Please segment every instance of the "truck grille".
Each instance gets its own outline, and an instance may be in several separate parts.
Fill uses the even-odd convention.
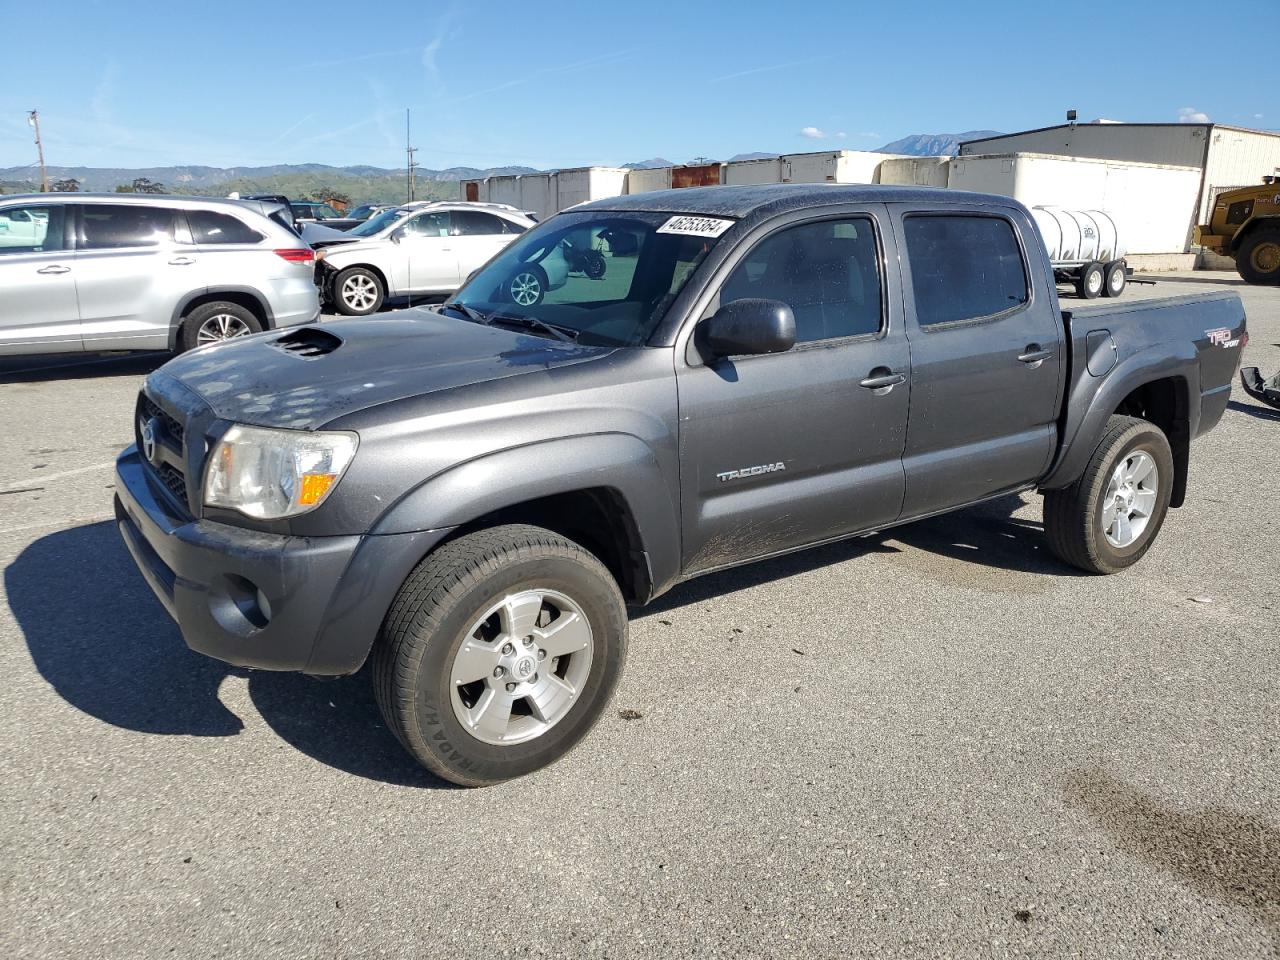
[[[186,471],[185,425],[181,420],[144,393],[140,393],[135,421],[136,442],[147,469],[183,515],[190,515]],[[154,442],[151,455],[147,453],[148,446],[143,440],[143,432],[148,422],[152,425]]]

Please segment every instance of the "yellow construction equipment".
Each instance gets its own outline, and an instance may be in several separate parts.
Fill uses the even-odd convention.
[[[1208,224],[1197,225],[1194,232],[1193,242],[1221,255],[1234,258],[1238,273],[1247,282],[1255,284],[1280,284],[1280,184],[1277,177],[1265,176],[1262,185],[1226,191],[1216,197]]]

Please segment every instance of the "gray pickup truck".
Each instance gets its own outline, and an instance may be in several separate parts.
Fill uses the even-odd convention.
[[[483,785],[528,773],[563,756],[596,722],[615,688],[626,656],[628,604],[642,605],[690,577],[1031,489],[1044,493],[1046,542],[1062,561],[1093,573],[1116,573],[1139,560],[1185,495],[1190,442],[1222,417],[1246,336],[1242,304],[1234,293],[1062,309],[1038,232],[1024,207],[1008,198],[923,189],[819,185],[698,188],[627,196],[580,205],[532,229],[482,267],[447,304],[262,334],[180,356],[149,376],[137,402],[136,442],[118,458],[116,517],[137,565],[194,650],[242,666],[332,676],[355,673],[372,654],[375,691],[388,726],[420,763],[456,784]],[[604,254],[604,276],[571,276],[554,287],[543,264],[571,238]]]

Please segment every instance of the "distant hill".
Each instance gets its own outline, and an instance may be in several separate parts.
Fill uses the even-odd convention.
[[[778,157],[779,154],[771,152],[751,152],[745,153],[737,154],[729,158],[729,162],[738,161],[762,159],[770,159]]]
[[[882,146],[876,152],[922,156],[954,156],[958,154],[960,142],[1000,135],[1000,131],[988,130],[975,130],[959,133],[921,134],[908,136]]]
[[[627,169],[653,169],[674,166],[672,162],[659,157],[656,157],[651,159],[637,162],[626,163],[621,166]]]

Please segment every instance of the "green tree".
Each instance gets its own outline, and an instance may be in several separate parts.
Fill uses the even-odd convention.
[[[81,180],[73,178],[66,178],[54,182],[51,187],[51,192],[80,192],[82,188]]]
[[[153,181],[145,177],[135,178],[130,185],[118,185],[114,192],[123,193],[162,194],[167,192],[165,185]]]

